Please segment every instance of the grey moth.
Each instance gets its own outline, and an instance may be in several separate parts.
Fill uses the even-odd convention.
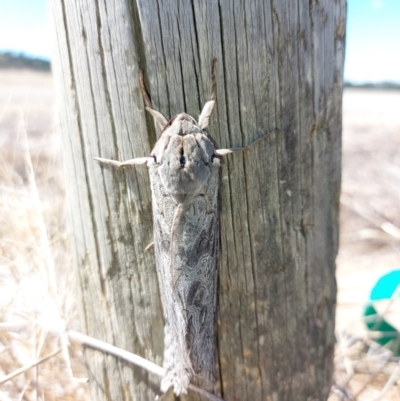
[[[217,149],[206,130],[216,101],[215,58],[212,63],[211,74],[212,81],[211,98],[204,106],[198,120],[183,112],[168,120],[153,108],[144,85],[143,74],[140,75],[140,85],[146,107],[161,128],[161,133],[149,157],[141,157],[122,162],[100,158],[94,158],[100,162],[120,167],[146,163],[149,169],[151,185],[154,228],[154,247],[157,273],[165,323],[164,334],[164,376],[161,383],[161,389],[164,393],[172,386],[176,395],[185,394],[191,380],[207,391],[214,392],[215,382],[215,338],[214,331],[216,312],[219,241],[219,215],[218,200],[220,177],[221,156],[237,151],[248,150],[267,135],[266,134],[246,148]]]

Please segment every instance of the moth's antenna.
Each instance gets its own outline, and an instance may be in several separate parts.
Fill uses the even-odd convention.
[[[204,129],[208,126],[209,122],[216,100],[216,86],[215,65],[218,59],[214,58],[212,61],[211,66],[211,93],[210,100],[205,104],[201,113],[199,117],[198,123],[200,128]]]
[[[141,69],[139,72],[139,81],[140,87],[146,108],[146,110],[150,112],[155,120],[159,125],[162,131],[164,129],[168,122],[168,120],[158,111],[154,109],[153,108],[150,98],[145,86],[144,81],[144,77],[143,72]]]
[[[139,81],[140,87],[142,94],[146,107],[153,109],[150,98],[145,86],[144,81],[144,75],[142,70],[140,70],[139,73]]]
[[[211,67],[211,93],[210,100],[215,100],[216,98],[216,83],[215,66],[217,61],[217,57],[212,60]]]

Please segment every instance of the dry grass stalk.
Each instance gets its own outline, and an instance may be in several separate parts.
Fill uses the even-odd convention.
[[[2,161],[0,165],[0,289],[0,376],[2,380],[0,388],[0,400],[87,400],[86,388],[72,379],[65,356],[60,352],[61,334],[66,326],[78,328],[75,300],[70,290],[74,283],[64,215],[64,191],[57,145],[57,136],[48,128],[43,130],[43,122],[51,109],[48,105],[43,109],[35,109],[35,104],[27,102],[23,105],[18,87],[12,89],[4,102],[4,87],[0,87],[0,153]],[[72,361],[72,368],[76,375],[84,376],[81,347],[74,345],[69,348]],[[41,96],[42,89],[38,88],[32,97]],[[39,358],[45,354],[49,357]]]
[[[399,394],[398,386],[400,383],[400,358],[393,355],[390,351],[371,340],[367,335],[361,336],[355,336],[349,333],[344,332],[337,335],[337,347],[335,355],[335,368],[334,383],[329,401],[347,400],[356,401],[373,401],[395,400]],[[390,398],[384,398],[387,394]]]
[[[45,356],[34,362],[18,369],[10,374],[0,378],[0,385],[3,384],[8,381],[34,367],[39,365],[58,354],[62,351],[62,347],[50,354]]]

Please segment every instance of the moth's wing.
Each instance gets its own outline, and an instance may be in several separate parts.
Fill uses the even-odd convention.
[[[154,230],[154,248],[156,259],[156,264],[161,300],[165,322],[164,329],[164,361],[163,365],[165,373],[161,383],[161,389],[164,393],[172,386],[176,394],[185,394],[193,373],[188,353],[186,352],[185,339],[185,319],[181,309],[177,305],[176,298],[173,293],[171,265],[171,254],[172,240],[171,236],[172,224],[176,208],[176,202],[168,194],[162,184],[158,172],[158,167],[154,165],[149,168],[152,191],[152,199]]]
[[[203,222],[203,230],[198,235],[193,247],[187,256],[187,265],[175,284],[175,292],[182,303],[186,326],[185,333],[185,343],[193,371],[199,380],[201,388],[214,391],[215,375],[214,346],[214,333],[216,302],[217,270],[217,259],[219,243],[218,224],[217,215],[207,215]]]
[[[176,394],[186,393],[190,380],[194,377],[198,379],[202,388],[213,391],[215,382],[214,339],[214,330],[216,303],[217,259],[219,240],[218,213],[218,191],[219,167],[213,167],[209,182],[204,188],[204,192],[183,208],[167,192],[160,179],[158,165],[152,165],[149,170],[152,188],[153,202],[154,236],[157,272],[165,321],[164,338],[165,345],[164,354],[164,375],[161,385],[161,391],[167,391],[172,385]],[[180,215],[180,221],[173,236],[173,224]]]
[[[214,335],[217,283],[217,265],[219,245],[218,192],[218,169],[214,170],[206,193],[202,196],[196,197],[188,207],[179,226],[180,230],[179,237],[174,245],[178,251],[178,257],[171,266],[172,272],[174,305],[177,311],[182,311],[185,325],[184,336],[185,348],[190,360],[191,366],[201,387],[210,391],[214,390],[215,377],[214,344]]]

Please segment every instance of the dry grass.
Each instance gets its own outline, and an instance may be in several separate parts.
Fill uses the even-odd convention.
[[[54,96],[50,75],[26,72],[20,75],[1,71],[0,82],[0,149],[1,153],[0,178],[0,246],[1,250],[0,289],[0,378],[59,349],[64,338],[60,335],[66,325],[77,328],[77,321],[75,301],[69,290],[74,283],[64,215],[64,193],[59,156],[58,136],[54,132],[53,116]],[[85,400],[85,392],[80,384],[71,379],[71,373],[65,353],[61,353],[36,367],[31,369],[0,386],[0,400]],[[85,375],[81,363],[81,352],[79,347],[70,347],[73,373],[79,376]]]
[[[75,301],[71,289],[74,285],[73,269],[65,222],[64,190],[60,162],[59,140],[54,123],[54,93],[50,74],[0,71],[0,149],[2,162],[0,166],[0,263],[0,378],[61,348],[63,338],[60,334],[65,326],[79,330]],[[399,361],[386,350],[378,347],[369,337],[362,322],[362,307],[375,280],[384,272],[399,265],[399,238],[395,229],[400,227],[400,152],[400,92],[353,91],[344,93],[344,126],[343,189],[341,223],[341,245],[338,263],[337,351],[335,357],[335,383],[330,400],[391,401],[400,399],[400,374]],[[61,353],[39,366],[31,369],[0,386],[0,400],[87,400],[86,386],[72,379],[68,359]],[[73,375],[80,377],[85,376],[79,347],[72,345],[70,349]],[[391,323],[399,323],[399,314],[393,314]]]

